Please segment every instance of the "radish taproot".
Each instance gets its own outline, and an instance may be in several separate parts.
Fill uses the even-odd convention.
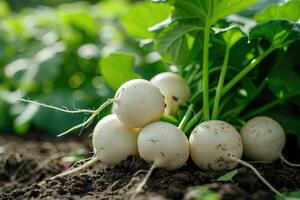
[[[277,190],[259,173],[255,167],[241,159],[243,151],[243,147],[241,137],[240,135],[234,127],[226,122],[217,120],[210,120],[202,123],[195,127],[191,134],[189,141],[190,141],[191,151],[191,157],[194,163],[200,168],[206,170],[219,170],[232,169],[238,165],[236,164],[240,164],[249,168],[256,174],[258,178],[276,194],[282,197],[283,195]]]
[[[153,164],[142,182],[138,187],[134,196],[140,192],[150,176],[154,169],[159,168],[163,168],[169,170],[173,170],[177,169],[181,167],[185,164],[188,159],[189,155],[189,142],[185,134],[175,126],[169,123],[165,122],[154,122],[149,124],[142,129],[138,137],[138,150],[140,157],[149,162]]]
[[[169,72],[165,72],[157,75],[153,77],[150,81],[159,88],[162,94],[164,95],[166,104],[165,113],[166,114],[176,115],[177,111],[178,111],[179,105],[184,105],[188,100],[190,96],[191,92],[188,83],[180,76],[174,73]]]
[[[114,98],[110,99],[103,103],[100,107],[95,110],[89,110],[85,109],[81,110],[70,110],[53,106],[38,102],[24,99],[19,99],[22,101],[57,110],[64,112],[71,113],[91,113],[91,116],[85,121],[77,125],[58,135],[58,136],[62,136],[67,134],[74,130],[84,127],[91,123],[96,116],[105,108],[109,105],[113,103],[113,113],[115,113],[123,124],[131,128],[141,128],[150,123],[154,121],[158,121],[164,112],[165,105],[164,97],[158,88],[152,83],[146,80],[140,79],[134,79],[123,83],[117,91]]]
[[[92,165],[98,161],[100,161],[104,164],[113,166],[116,165],[131,155],[138,155],[137,146],[138,129],[129,128],[121,123],[117,116],[113,114],[110,114],[99,121],[95,127],[93,133],[92,140],[94,152],[96,156],[91,158],[90,160],[78,167],[72,168],[57,175],[51,178],[52,179],[69,175],[76,173]],[[44,184],[44,181],[39,184]]]
[[[254,118],[250,120],[242,127],[241,132],[242,141],[244,146],[244,155],[248,158],[255,161],[262,161],[273,162],[280,158],[283,161],[287,164],[294,167],[300,167],[300,165],[298,164],[291,163],[285,159],[282,155],[282,151],[284,147],[286,139],[285,133],[283,129],[279,123],[269,117],[264,116],[260,116]]]

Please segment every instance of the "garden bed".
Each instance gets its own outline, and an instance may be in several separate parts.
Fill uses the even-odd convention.
[[[114,167],[107,167],[99,163],[89,170],[76,175],[47,181],[43,186],[38,186],[38,183],[46,177],[50,177],[66,169],[71,165],[66,156],[72,152],[80,152],[84,157],[88,157],[92,156],[91,142],[89,137],[85,133],[81,137],[51,138],[42,134],[31,134],[23,138],[3,134],[0,138],[0,199],[103,199],[128,199],[139,183],[141,182],[150,166],[138,157],[131,157]],[[238,166],[238,174],[234,177],[232,182],[217,182],[217,178],[226,173],[225,171],[211,172],[204,172],[200,170],[189,160],[187,165],[175,171],[170,172],[162,169],[156,169],[150,178],[143,192],[138,197],[138,199],[191,199],[196,186],[203,185],[219,193],[223,199],[257,199],[261,200],[274,198],[273,194],[266,187],[255,175],[252,171],[244,167]],[[257,163],[253,165],[261,172],[263,176],[282,192],[294,191],[299,189],[300,181],[300,169],[289,167],[279,161],[272,164],[267,164]],[[292,161],[300,163],[299,153],[294,137],[288,137],[286,148],[283,153]]]

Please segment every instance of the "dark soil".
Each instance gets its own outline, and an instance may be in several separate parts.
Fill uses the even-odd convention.
[[[42,137],[41,134],[33,134],[22,138],[6,135],[0,136],[0,199],[10,200],[37,199],[128,199],[137,186],[142,180],[150,166],[142,160],[136,157],[131,157],[114,167],[106,167],[99,163],[87,171],[71,176],[49,180],[42,186],[37,186],[39,182],[60,172],[70,167],[73,163],[65,156],[77,150],[77,154],[81,154],[85,157],[92,156],[90,142],[89,137],[57,138]],[[225,182],[221,183],[216,181],[218,177],[226,173],[225,171],[213,172],[204,172],[199,170],[190,160],[187,165],[182,168],[175,171],[168,171],[161,169],[155,170],[148,182],[143,192],[138,197],[138,199],[192,199],[196,186],[203,185],[219,193],[223,199],[238,200],[248,199],[267,200],[274,199],[274,196],[248,168],[238,166],[238,174],[234,177],[232,182]],[[264,177],[282,192],[299,190],[300,186],[300,169],[289,167],[279,161],[272,164],[266,164],[258,163],[254,164]],[[287,148],[284,150],[285,155],[289,155],[288,159],[293,160],[300,163],[299,155],[294,138],[288,138]]]

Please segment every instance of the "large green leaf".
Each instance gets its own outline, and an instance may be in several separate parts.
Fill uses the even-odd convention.
[[[259,12],[254,16],[255,20],[259,22],[266,21],[273,19],[287,19],[295,22],[300,19],[300,0],[288,0],[290,1],[282,2],[281,2],[277,4],[271,5]]]
[[[139,38],[150,38],[154,35],[152,33],[148,31],[148,28],[162,21],[168,17],[171,13],[171,6],[170,6],[166,4],[156,4],[149,2],[141,2],[133,5],[131,9],[123,16],[121,18],[122,23],[123,23],[128,34]]]
[[[104,78],[108,84],[110,86],[115,89],[117,89],[125,82],[129,80],[139,78],[139,76],[133,71],[134,61],[134,57],[133,55],[118,53],[113,53],[106,57],[102,59],[101,58],[100,67],[101,73]]]
[[[300,79],[299,62],[298,62],[300,55],[300,50],[299,52],[300,45],[298,44],[294,44],[296,45],[291,45],[282,57],[281,56],[279,60],[276,65],[276,66],[271,72],[268,77],[269,80],[268,83],[270,90],[279,98],[284,98],[284,99],[300,94]]]
[[[184,17],[191,16],[197,16],[202,19],[205,23],[206,24],[213,25],[219,20],[231,14],[236,13],[249,6],[256,2],[256,0],[188,0],[190,1],[184,0],[174,0],[173,3],[176,9],[177,14]]]
[[[222,18],[234,13],[238,12],[254,3],[255,0],[208,0],[174,0],[168,2],[175,7],[171,20],[164,24],[164,30],[160,32],[156,35],[157,43],[156,47],[166,61],[179,65],[186,65],[188,60],[195,57],[195,53],[190,51],[196,46],[200,46],[199,41],[194,39],[192,40],[187,40],[187,35],[191,35],[193,36],[198,32],[205,29],[209,31],[209,27],[210,27]],[[200,55],[196,58],[200,60]],[[235,36],[231,35],[230,38]]]
[[[287,20],[278,19],[276,20],[270,20],[270,21],[259,24],[252,28],[249,34],[250,41],[251,40],[259,38],[263,38],[269,41],[274,48],[278,48],[286,45],[296,40],[300,40],[300,24],[298,23],[294,23]]]
[[[161,54],[164,60],[167,62],[178,65],[186,65],[189,59],[189,48],[187,36],[186,34],[196,30],[199,30],[199,27],[190,25],[185,25],[177,23],[174,23],[158,34],[156,38],[156,42],[155,46],[156,48]]]

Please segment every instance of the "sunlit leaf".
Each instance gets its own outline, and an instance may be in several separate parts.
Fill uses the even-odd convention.
[[[133,71],[134,63],[134,57],[133,55],[117,53],[113,53],[106,57],[102,59],[101,58],[100,67],[101,73],[106,81],[112,88],[117,89],[125,82],[132,79],[136,79],[140,77]]]
[[[279,20],[272,20],[267,22],[261,23],[252,28],[249,34],[250,41],[251,40],[259,38],[263,38],[269,41],[274,48],[277,48],[288,44],[294,41],[299,40],[300,40],[300,24],[298,23],[294,23],[287,20],[277,19]]]
[[[274,4],[269,6],[263,10],[257,13],[254,17],[255,20],[259,22],[261,22],[273,19],[286,19],[297,22],[300,18],[300,0],[288,0],[290,1],[283,2],[277,3],[279,4]]]
[[[132,6],[132,7],[121,19],[124,25],[127,32],[131,35],[135,37],[142,38],[151,38],[153,34],[149,32],[148,28],[162,21],[167,18],[170,14],[171,10],[170,6],[166,4],[156,4],[149,2],[140,2]]]

